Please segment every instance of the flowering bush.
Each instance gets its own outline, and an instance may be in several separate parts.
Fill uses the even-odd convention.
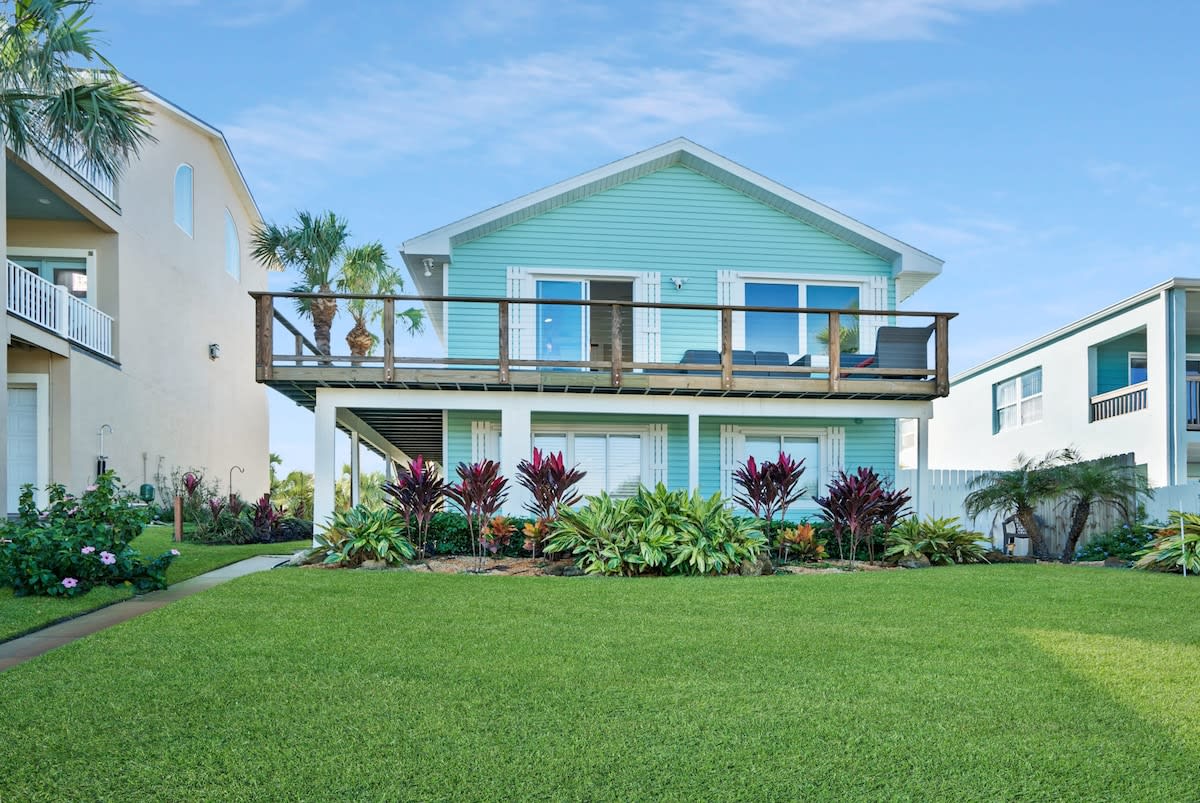
[[[9,541],[0,545],[4,555],[3,570],[16,595],[78,596],[98,585],[131,584],[140,592],[166,587],[165,571],[177,553],[173,550],[147,562],[129,543],[143,530],[146,510],[135,505],[135,498],[121,487],[118,479],[110,472],[103,475],[80,496],[70,495],[61,484],[48,486],[48,506],[42,511],[35,504],[32,486],[23,486],[17,519],[0,527],[0,535]]]

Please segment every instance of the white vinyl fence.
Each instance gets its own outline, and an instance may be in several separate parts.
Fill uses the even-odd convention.
[[[982,470],[929,470],[929,498],[926,505],[928,514],[935,517],[957,517],[965,526],[978,531],[998,549],[1003,546],[1003,521],[1005,514],[988,511],[976,517],[967,516],[963,502],[972,489],[970,482],[987,471]],[[1148,520],[1166,522],[1170,510],[1200,513],[1200,482],[1184,484],[1153,489],[1153,496],[1143,503]],[[1066,504],[1051,500],[1038,506],[1036,513],[1042,524],[1051,555],[1061,554],[1069,527],[1069,511]],[[1083,545],[1094,534],[1104,532],[1123,523],[1119,511],[1107,508],[1096,508],[1078,545]],[[897,487],[916,488],[916,470],[898,471]],[[1020,538],[1016,543],[1018,555],[1027,551],[1028,542]],[[1133,454],[1126,454],[1117,458],[1133,466]]]

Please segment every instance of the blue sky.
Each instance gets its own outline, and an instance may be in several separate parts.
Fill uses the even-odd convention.
[[[573,3],[562,0],[451,0],[437,3],[187,0],[109,0],[95,9],[110,58],[128,74],[225,131],[267,218],[284,219],[300,208],[330,208],[348,217],[357,238],[394,246],[419,233],[678,135],[686,137],[946,260],[945,274],[913,297],[908,307],[961,312],[952,329],[952,363],[956,371],[1173,275],[1200,275],[1200,202],[1196,31],[1200,8],[1189,2],[1124,3],[1069,0],[713,0]],[[311,468],[311,417],[277,396],[272,401],[272,446],[290,466]]]

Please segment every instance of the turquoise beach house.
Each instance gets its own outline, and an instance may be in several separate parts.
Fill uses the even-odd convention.
[[[485,458],[498,459],[509,478],[534,447],[558,451],[587,471],[583,490],[628,495],[642,483],[730,494],[732,470],[749,456],[773,457],[782,450],[806,461],[808,482],[815,492],[838,470],[871,465],[889,478],[896,474],[898,419],[916,419],[923,434],[933,399],[947,393],[948,313],[898,311],[897,306],[941,272],[941,261],[686,140],[679,138],[405,241],[402,254],[444,351],[434,355],[406,355],[406,338],[393,338],[394,314],[383,314],[382,355],[314,361],[299,330],[277,322],[285,303],[272,294],[256,294],[260,331],[258,377],[316,412],[316,514],[319,520],[333,509],[335,429],[348,431],[354,443],[401,461],[419,453],[448,467]],[[515,513],[524,500],[514,486],[508,506]],[[412,296],[387,300],[388,309],[411,305]]]

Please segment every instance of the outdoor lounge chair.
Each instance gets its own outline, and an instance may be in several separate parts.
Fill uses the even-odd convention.
[[[935,327],[931,325],[926,327],[910,327],[888,326],[879,328],[876,338],[876,354],[878,367],[891,369],[902,368],[928,369],[928,343]],[[928,374],[923,373],[909,376],[887,377],[897,379],[929,379]]]

